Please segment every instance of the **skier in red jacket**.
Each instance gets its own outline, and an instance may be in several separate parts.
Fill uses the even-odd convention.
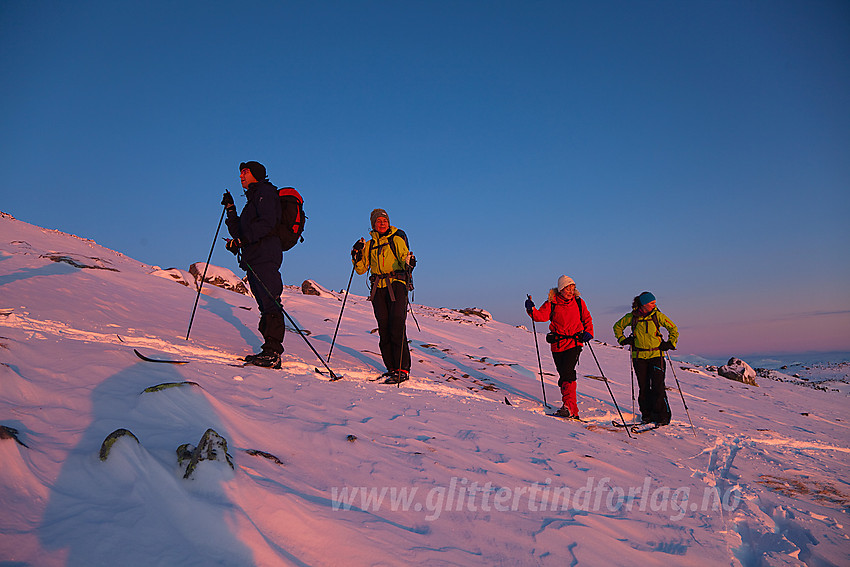
[[[558,280],[557,288],[550,289],[548,299],[538,310],[530,298],[526,300],[525,307],[530,317],[537,322],[550,321],[549,330],[546,339],[550,343],[554,361],[559,374],[558,384],[562,393],[563,406],[554,413],[560,417],[579,419],[576,392],[576,369],[583,344],[593,338],[593,326],[591,314],[576,288],[574,280],[563,274]]]

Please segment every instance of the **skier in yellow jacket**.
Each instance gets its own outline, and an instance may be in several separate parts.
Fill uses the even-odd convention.
[[[620,345],[630,345],[632,362],[639,387],[638,401],[643,423],[653,422],[659,425],[668,425],[671,419],[671,413],[666,394],[664,351],[675,350],[679,335],[677,327],[670,319],[657,308],[655,295],[646,291],[633,299],[632,310],[614,324],[613,331]],[[660,331],[661,327],[667,328],[668,339],[664,340]],[[633,333],[627,337],[623,335],[625,327],[631,327]]]
[[[374,209],[370,216],[372,230],[368,241],[362,238],[355,243],[351,252],[355,271],[360,275],[370,272],[371,292],[369,296],[378,326],[380,351],[387,371],[384,375],[388,384],[399,384],[409,379],[411,360],[406,335],[406,320],[408,305],[408,292],[412,287],[411,272],[416,263],[415,257],[410,253],[406,234],[390,224],[388,215],[384,209]]]

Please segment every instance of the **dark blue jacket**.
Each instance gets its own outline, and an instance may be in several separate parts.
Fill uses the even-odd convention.
[[[239,238],[242,243],[242,259],[239,266],[247,272],[247,265],[255,266],[266,263],[275,263],[279,267],[282,261],[282,249],[277,231],[277,227],[281,219],[281,210],[277,187],[266,181],[261,181],[249,185],[246,191],[247,202],[239,215],[232,214],[228,216],[226,222],[230,235],[234,238]]]

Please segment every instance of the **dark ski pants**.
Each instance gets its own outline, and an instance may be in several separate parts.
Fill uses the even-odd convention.
[[[667,425],[672,417],[666,393],[665,378],[665,361],[661,356],[656,358],[644,359],[634,358],[632,362],[639,388],[638,402],[643,421],[655,422]]]
[[[248,282],[252,292],[258,304],[261,316],[258,328],[264,340],[262,351],[282,354],[284,350],[282,345],[285,331],[284,316],[280,305],[283,286],[280,274],[280,263],[273,262],[254,265],[247,272]]]
[[[395,302],[391,299],[388,288],[384,287],[376,289],[372,300],[373,310],[378,326],[380,351],[387,371],[403,370],[409,372],[411,365],[411,359],[406,337],[406,322],[408,302],[407,291],[407,284],[396,281],[391,283]]]
[[[579,346],[563,351],[553,351],[552,353],[556,368],[559,375],[558,385],[561,390],[563,404],[567,407],[571,415],[578,415],[577,396],[577,381],[576,367],[583,347]]]

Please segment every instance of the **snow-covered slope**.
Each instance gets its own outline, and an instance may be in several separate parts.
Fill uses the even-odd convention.
[[[631,437],[610,423],[619,416],[604,381],[580,377],[579,404],[585,424],[546,416],[532,333],[469,312],[415,305],[408,326],[414,362],[411,380],[399,388],[370,381],[382,372],[370,304],[362,297],[350,295],[330,364],[344,379],[333,383],[313,369],[320,364],[302,338],[288,331],[284,367],[280,371],[233,366],[239,356],[259,349],[256,306],[250,297],[205,285],[189,342],[185,337],[196,290],[161,276],[158,270],[80,238],[33,226],[5,215],[0,218],[0,424],[18,436],[0,440],[0,565],[422,565],[842,565],[850,554],[847,394],[759,378],[760,387],[744,386],[687,363],[674,366],[693,421],[692,430],[673,376],[667,369],[674,420],[671,426]],[[283,304],[320,354],[327,355],[342,296],[308,296],[288,286]],[[627,351],[594,342],[593,349],[627,420],[633,416]],[[182,443],[196,445],[210,427],[226,438],[234,469],[219,461],[204,461],[187,480],[175,452]],[[542,352],[547,401],[555,407],[558,395],[550,354]],[[119,439],[104,462],[98,456],[105,437],[121,427],[136,435]],[[579,375],[601,375],[590,351],[584,350]],[[147,363],[134,356],[134,347],[147,356],[189,361],[182,365]],[[145,393],[151,385],[184,382],[195,383]]]

